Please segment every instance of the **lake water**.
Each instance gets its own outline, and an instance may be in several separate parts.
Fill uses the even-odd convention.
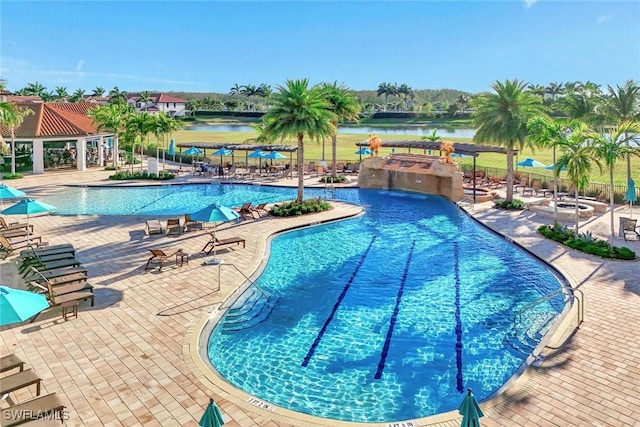
[[[453,129],[437,128],[422,126],[373,127],[363,126],[340,126],[338,132],[348,134],[361,134],[366,135],[370,134],[389,135],[416,135],[420,136],[433,134],[432,133],[435,128],[438,136],[448,138],[473,138],[475,131],[474,129]],[[245,125],[200,125],[187,127],[184,130],[199,131],[236,132],[253,132],[254,130],[251,126]]]

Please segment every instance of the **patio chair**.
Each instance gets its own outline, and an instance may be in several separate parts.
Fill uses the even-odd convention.
[[[20,257],[44,256],[56,254],[70,253],[71,255],[75,256],[75,248],[70,244],[61,244],[59,245],[55,245],[43,247],[31,247],[28,249],[20,251]]]
[[[239,214],[241,219],[256,219],[252,210],[251,206],[252,206],[251,202],[248,202],[243,204],[240,208],[233,208],[233,210]]]
[[[181,248],[172,253],[168,254],[164,251],[160,249],[148,249],[153,254],[148,260],[145,266],[145,270],[152,269],[158,266],[158,271],[161,271],[162,267],[165,263],[169,261],[173,258],[175,258],[177,263],[178,258],[184,253]]]
[[[27,223],[21,223],[17,222],[7,223],[3,217],[0,217],[0,230],[18,229],[22,229],[27,230],[28,227],[30,232],[33,232],[33,224],[27,225]]]
[[[538,179],[533,179],[530,186],[524,187],[522,189],[522,195],[529,194],[532,196],[537,193],[541,186],[541,181]]]
[[[261,203],[254,207],[250,207],[250,209],[253,213],[257,213],[260,219],[262,216],[262,214],[269,215],[269,211],[266,208],[267,203]]]
[[[32,385],[36,385],[36,396],[39,396],[41,392],[41,384],[42,380],[32,369],[28,369],[6,376],[2,377],[2,381],[0,381],[0,396],[6,397],[10,404],[14,404],[10,396],[11,393],[28,387]]]
[[[19,357],[12,353],[11,354],[5,355],[0,357],[0,374],[10,370],[17,368],[21,371],[25,370],[24,369],[25,362],[20,359]]]
[[[165,235],[175,234],[180,235],[182,232],[182,227],[181,227],[179,218],[175,218],[177,219],[168,219],[167,222],[165,230]]]
[[[191,218],[189,214],[185,214],[184,217],[184,232],[189,232],[187,231],[202,229],[203,227],[203,223],[192,219]]]
[[[640,233],[637,227],[637,219],[625,218],[620,218],[622,225],[623,236],[625,241],[630,240],[640,240]]]
[[[0,233],[0,244],[3,248],[9,252],[11,252],[17,249],[23,248],[31,246],[37,246],[43,242],[41,236],[36,236],[32,235],[27,237],[28,236],[12,237],[7,237]]]
[[[51,418],[53,413],[57,413],[58,419],[62,419],[62,412],[65,406],[54,392],[53,393],[42,396],[10,406],[4,410],[4,414],[0,419],[0,427],[6,427],[18,425],[39,418]]]
[[[212,235],[211,239],[206,243],[201,252],[208,254],[212,252],[214,248],[233,244],[235,243],[237,245],[242,244],[242,247],[245,248],[246,243],[245,239],[238,237],[232,237],[224,239],[218,239],[216,236]]]
[[[160,221],[158,220],[148,220],[145,222],[146,226],[146,231],[147,235],[157,234],[161,234],[163,233],[163,229]]]

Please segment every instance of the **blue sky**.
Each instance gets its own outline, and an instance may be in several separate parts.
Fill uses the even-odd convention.
[[[61,85],[71,93],[79,88],[91,93],[98,85],[109,91],[115,86],[127,92],[148,91],[227,92],[235,84],[283,84],[285,80],[307,77],[313,83],[338,81],[353,89],[376,89],[380,82],[404,83],[415,89],[453,88],[472,92],[488,91],[493,82],[513,77],[544,86],[553,81],[590,81],[606,86],[620,84],[629,79],[640,80],[640,2],[515,0],[505,1],[448,1],[256,2],[174,1],[44,2],[3,0],[0,4],[0,75],[12,91],[37,81],[51,91]]]

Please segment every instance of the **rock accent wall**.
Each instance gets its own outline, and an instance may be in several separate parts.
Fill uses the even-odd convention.
[[[361,188],[400,189],[414,191],[428,194],[441,195],[455,202],[464,198],[463,181],[463,175],[456,163],[445,163],[443,158],[435,156],[400,154],[394,154],[388,157],[373,157],[365,159],[360,167],[358,183]]]

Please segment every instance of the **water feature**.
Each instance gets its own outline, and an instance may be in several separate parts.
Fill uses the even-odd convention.
[[[399,135],[418,136],[431,135],[435,128],[438,135],[444,138],[472,138],[475,134],[475,129],[438,128],[423,126],[418,126],[406,125],[404,126],[384,127],[362,126],[340,126],[338,132],[348,134],[362,134],[365,136],[369,134],[390,135]],[[185,130],[192,131],[240,132],[254,132],[253,127],[246,125],[235,125],[222,124],[218,125],[199,125],[186,127]]]

